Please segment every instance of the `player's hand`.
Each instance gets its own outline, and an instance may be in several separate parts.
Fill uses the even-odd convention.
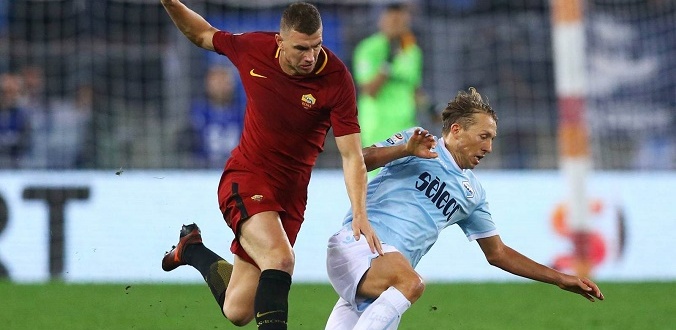
[[[434,158],[438,157],[438,153],[430,150],[436,146],[436,141],[433,135],[431,135],[427,129],[416,128],[413,135],[407,143],[406,147],[406,151],[412,156],[416,156],[422,158]]]
[[[576,293],[581,295],[590,301],[594,302],[596,298],[600,300],[604,300],[604,296],[601,292],[597,285],[592,281],[586,278],[580,278],[573,276],[568,276],[566,281],[558,285],[560,288],[571,292]]]
[[[381,242],[373,229],[366,216],[356,216],[355,214],[352,224],[352,228],[355,239],[358,241],[363,234],[366,239],[373,254],[377,252],[381,256],[384,254],[382,248]]]

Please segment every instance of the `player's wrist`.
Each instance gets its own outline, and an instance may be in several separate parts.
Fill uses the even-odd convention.
[[[360,222],[368,221],[367,215],[365,211],[363,212],[353,212],[353,221],[357,223],[362,223]]]

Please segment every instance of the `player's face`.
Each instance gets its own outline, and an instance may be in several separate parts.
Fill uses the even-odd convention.
[[[276,36],[277,43],[280,49],[279,60],[283,71],[290,75],[305,75],[311,73],[314,69],[321,51],[322,41],[322,28],[320,27],[313,35],[307,35],[293,30],[287,31],[283,31]]]
[[[481,113],[473,114],[475,123],[465,129],[460,125],[456,123],[452,124],[450,130],[444,138],[446,145],[460,168],[465,169],[472,169],[478,165],[483,157],[492,151],[492,143],[497,134],[497,124],[491,115]]]
[[[391,10],[384,13],[381,17],[379,21],[379,25],[380,31],[386,35],[390,39],[402,36],[401,35],[409,31],[410,21],[410,15],[407,10]]]

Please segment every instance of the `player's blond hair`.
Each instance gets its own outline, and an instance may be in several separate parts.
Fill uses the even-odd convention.
[[[464,128],[466,128],[474,124],[475,120],[473,116],[476,113],[485,113],[491,115],[497,124],[498,118],[496,113],[488,103],[488,101],[484,100],[474,87],[470,87],[469,92],[459,91],[456,97],[450,101],[445,109],[441,113],[443,125],[442,130],[442,134],[448,133],[452,124],[457,123]]]

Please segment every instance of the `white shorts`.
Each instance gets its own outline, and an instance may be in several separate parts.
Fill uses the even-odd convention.
[[[343,228],[329,239],[327,251],[327,271],[329,279],[333,287],[340,297],[349,303],[357,312],[361,312],[373,301],[356,297],[357,288],[360,281],[371,265],[371,261],[379,255],[376,253],[372,253],[365,237],[362,235],[359,241],[355,241],[352,229]],[[395,252],[399,252],[395,247],[382,242],[383,253]]]

